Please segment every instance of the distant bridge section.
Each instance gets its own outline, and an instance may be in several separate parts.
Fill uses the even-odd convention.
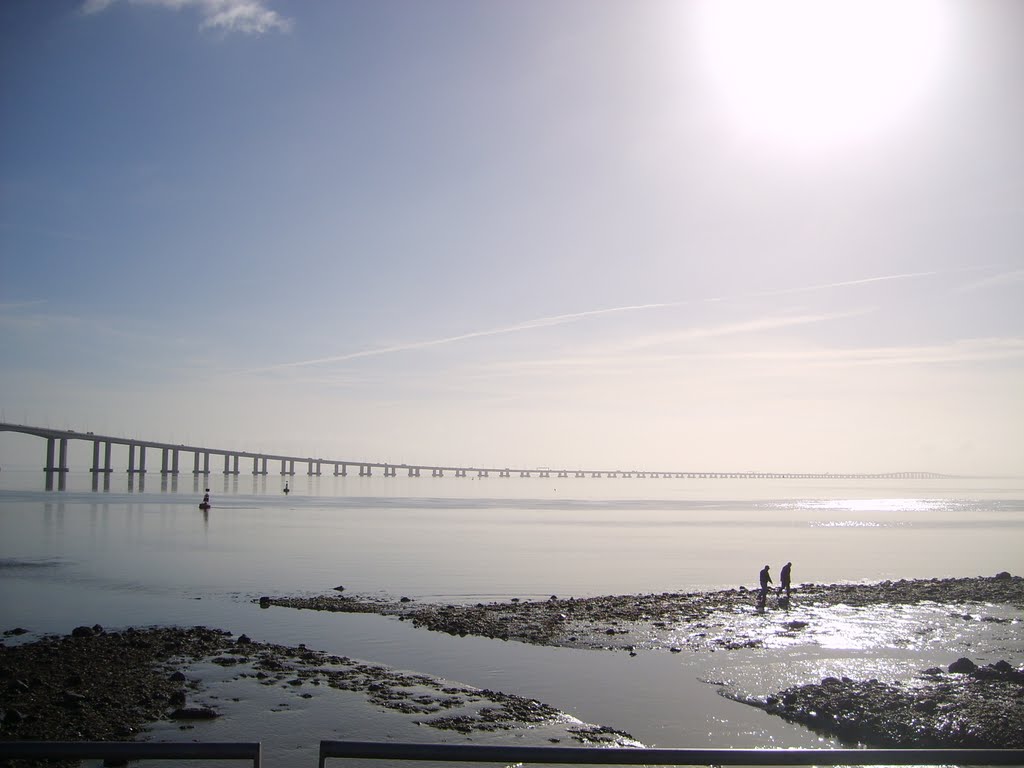
[[[347,476],[350,469],[365,477],[372,476],[376,470],[386,477],[394,477],[401,473],[410,477],[431,476],[522,477],[729,479],[838,479],[859,480],[882,479],[952,479],[960,476],[916,471],[880,473],[851,473],[672,471],[524,468],[381,463],[351,459],[331,459],[283,455],[160,442],[0,422],[0,432],[13,432],[32,435],[45,440],[45,473],[68,473],[68,444],[72,439],[92,443],[91,473],[97,474],[112,473],[112,445],[123,445],[128,447],[127,470],[128,474],[145,474],[147,470],[147,451],[159,452],[161,475],[178,475],[181,470],[183,454],[192,456],[192,474],[211,475],[211,464],[222,464],[223,475],[239,475],[242,458],[251,466],[252,475],[267,475],[270,462],[279,462],[281,475],[294,475],[296,463],[306,467],[306,475],[320,476],[325,467],[336,476]]]

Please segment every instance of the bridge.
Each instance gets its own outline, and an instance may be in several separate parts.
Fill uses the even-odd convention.
[[[68,473],[68,441],[85,441],[92,444],[92,461],[89,471],[96,475],[112,473],[112,445],[128,446],[127,472],[131,475],[147,473],[147,451],[159,454],[161,475],[179,475],[183,456],[192,458],[192,474],[211,475],[211,465],[222,463],[223,475],[238,475],[245,466],[251,467],[252,475],[268,475],[268,467],[279,464],[281,475],[294,475],[296,463],[311,476],[320,476],[325,468],[336,476],[347,476],[351,470],[362,477],[372,476],[375,471],[386,477],[396,477],[400,472],[410,477],[431,476],[477,477],[640,478],[710,479],[827,479],[862,480],[951,479],[959,476],[917,471],[878,473],[845,473],[688,471],[650,470],[621,470],[535,467],[525,468],[415,464],[396,464],[349,459],[332,459],[305,457],[170,443],[0,422],[0,432],[13,432],[36,436],[45,440],[45,462],[43,470],[49,475]]]

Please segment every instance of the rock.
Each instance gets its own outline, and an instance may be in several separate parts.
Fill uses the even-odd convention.
[[[402,603],[407,603],[412,602],[411,598],[404,596],[403,595],[400,599],[401,604]]]
[[[98,624],[93,625],[92,629],[94,635],[103,634],[104,632],[104,628]]]
[[[967,674],[973,672],[977,669],[977,665],[969,659],[963,657],[952,663],[948,668],[949,673]]]
[[[85,638],[92,637],[95,633],[93,628],[85,626],[78,626],[72,630],[72,637],[79,638]]]
[[[261,608],[268,608],[271,603],[271,598],[268,596],[261,596],[259,599],[259,604]]]
[[[170,718],[176,720],[199,719],[203,720],[208,719],[213,719],[219,717],[218,713],[212,709],[207,707],[183,707],[175,710],[170,714]]]
[[[187,679],[185,675],[180,671],[176,671],[170,675],[169,679],[174,682],[183,682]]]
[[[1004,580],[1012,578],[1012,575],[1006,571],[996,573],[995,578],[997,579]]]
[[[342,592],[346,589],[343,585],[339,585],[333,588],[335,591]]]
[[[247,635],[243,634],[236,640],[236,644],[241,645],[248,645],[252,643],[252,640]]]
[[[15,709],[10,709],[5,712],[3,718],[3,724],[16,724],[22,722],[24,719],[24,715],[19,711]]]
[[[804,621],[794,620],[783,625],[788,629],[793,630],[799,630],[804,628],[808,626],[808,623]]]
[[[929,698],[925,698],[914,703],[912,709],[919,712],[929,713],[934,712],[938,707],[938,703],[933,699]]]
[[[29,631],[19,626],[4,632],[4,636],[15,636],[25,634]]]

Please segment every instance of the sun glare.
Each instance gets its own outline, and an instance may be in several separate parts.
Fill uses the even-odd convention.
[[[696,32],[703,71],[729,122],[746,137],[799,148],[827,147],[873,138],[911,118],[938,84],[943,68],[948,63],[952,21],[947,0],[707,0],[696,8]]]

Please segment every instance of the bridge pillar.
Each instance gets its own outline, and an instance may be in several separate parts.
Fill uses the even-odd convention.
[[[172,475],[179,475],[179,449],[175,447],[172,451]]]
[[[585,477],[585,473],[581,471],[576,471],[574,475],[577,478],[581,478]]]
[[[225,453],[224,456],[224,463],[223,474],[226,475],[230,474],[230,458],[229,454]]]
[[[130,442],[128,445],[128,474],[130,475],[135,472],[135,444]]]
[[[55,469],[54,463],[55,455],[55,438],[47,438],[46,456],[44,464],[44,471],[51,472]]]
[[[408,477],[420,477],[420,472],[419,468],[415,467],[408,467]]]
[[[59,464],[58,471],[63,473],[68,471],[68,466],[67,462],[68,460],[67,453],[68,443],[67,438],[61,438],[59,442],[58,455],[59,453]]]
[[[93,441],[93,458],[91,470],[90,470],[94,475],[100,471],[99,463],[100,447],[100,441]]]
[[[235,454],[233,457],[233,467],[232,474],[237,475],[239,474],[239,455]]]
[[[528,471],[523,470],[525,471],[520,471],[520,477],[531,477],[531,473]]]
[[[210,453],[208,452],[204,452],[203,465],[203,475],[210,475]]]
[[[488,477],[490,473],[486,470],[478,470],[478,477]]]
[[[194,461],[193,474],[196,475],[200,474],[200,453],[198,450],[193,452],[194,454]]]
[[[465,477],[466,475],[466,470],[464,469],[456,469],[455,474],[456,477]]]
[[[510,470],[506,468],[506,469],[500,471],[499,473],[499,477],[503,477],[506,478],[510,477]]]
[[[163,447],[161,453],[161,474],[164,475],[168,474],[169,468],[168,460],[169,456],[169,448]]]
[[[112,468],[111,459],[112,445],[110,441],[106,441],[104,449],[104,473],[112,473]]]
[[[443,477],[443,470],[441,469],[436,469],[436,468],[432,470],[432,476],[435,477]]]
[[[137,470],[139,474],[146,474],[146,446],[141,444],[138,446],[139,450],[139,465]]]
[[[569,477],[567,472],[563,470],[564,471],[560,471],[557,473],[557,477],[561,478],[565,478]]]

